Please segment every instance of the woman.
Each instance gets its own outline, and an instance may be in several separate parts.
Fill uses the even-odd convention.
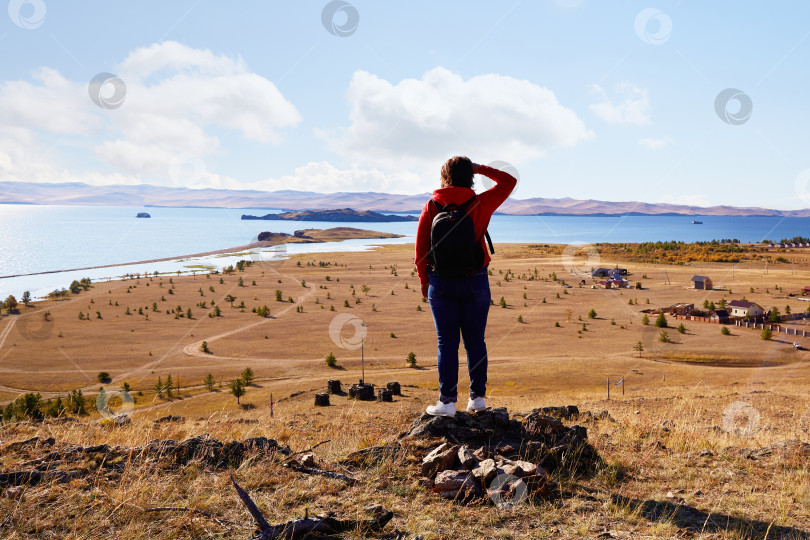
[[[470,384],[470,396],[466,411],[475,412],[484,410],[487,374],[487,354],[485,340],[485,331],[491,296],[489,287],[487,267],[491,259],[485,243],[485,234],[492,214],[508,197],[516,185],[516,179],[509,174],[493,168],[476,164],[466,157],[457,156],[448,160],[441,169],[441,188],[434,191],[432,199],[425,204],[417,228],[415,261],[420,280],[422,296],[429,300],[436,328],[438,345],[439,399],[436,405],[427,407],[427,413],[436,416],[454,416],[456,411],[458,372],[458,349],[461,334],[466,349]],[[457,253],[436,234],[442,211],[450,210],[463,217],[457,221],[472,220],[475,236],[471,241],[478,252],[476,262],[461,275],[444,270],[435,263],[442,258],[438,251],[450,248],[451,253]],[[496,182],[492,188],[477,196],[472,188],[474,174],[483,174]],[[442,229],[445,238],[451,238],[456,245],[463,226]],[[466,215],[458,214],[459,206]]]

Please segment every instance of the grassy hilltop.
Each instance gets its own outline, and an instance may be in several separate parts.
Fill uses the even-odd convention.
[[[642,324],[642,310],[685,302],[697,305],[744,299],[801,313],[809,304],[797,296],[810,281],[808,258],[802,251],[764,252],[745,246],[742,252],[690,248],[651,255],[629,246],[599,246],[598,251],[569,253],[561,246],[503,244],[490,268],[492,295],[487,340],[490,355],[488,405],[521,414],[549,405],[574,405],[597,416],[564,423],[583,425],[602,462],[592,476],[554,476],[555,490],[508,511],[480,502],[468,505],[445,500],[422,485],[414,455],[354,467],[341,463],[351,452],[394,442],[437,395],[435,336],[429,305],[422,301],[412,262],[413,245],[383,247],[367,253],[314,254],[246,264],[222,274],[140,276],[120,281],[93,284],[65,297],[19,306],[19,314],[0,314],[0,402],[5,407],[26,394],[39,394],[43,412],[81,390],[87,414],[32,421],[17,410],[0,428],[0,483],[15,484],[8,472],[36,469],[48,478],[34,485],[7,488],[0,502],[2,536],[90,538],[113,534],[123,538],[250,537],[255,526],[230,483],[230,472],[248,492],[271,524],[334,510],[341,517],[363,518],[365,506],[378,503],[395,514],[381,536],[396,529],[425,538],[574,538],[587,537],[804,538],[810,536],[810,451],[800,443],[810,443],[809,353],[791,345],[810,341],[780,333],[765,341],[758,330],[730,326],[725,336],[720,325],[668,319],[666,328]],[[265,436],[297,453],[313,447],[318,468],[353,475],[357,484],[295,472],[281,453],[257,451],[220,465],[196,459],[186,463],[144,450],[150,441],[181,441],[205,434],[224,443]],[[327,379],[341,379],[344,389],[362,377],[359,338],[364,337],[365,380],[380,386],[398,380],[404,392],[391,403],[364,402],[333,395],[329,407],[313,408],[314,393],[325,391]],[[591,267],[627,267],[633,289],[592,289]],[[99,388],[104,386],[111,412],[129,409],[114,392],[125,384],[134,400],[126,423],[107,419],[95,407]],[[699,291],[688,288],[693,274],[710,275],[717,290]],[[254,373],[238,403],[230,384],[248,369]],[[735,262],[710,262],[718,254],[733,254]],[[613,387],[607,400],[606,379],[625,382]],[[155,507],[181,507],[195,510],[146,511]],[[65,456],[72,449],[104,444],[96,448]],[[116,446],[138,449],[123,454],[109,451]],[[463,359],[459,385],[467,385]],[[789,326],[810,330],[800,319]],[[67,476],[46,476],[59,469]],[[324,361],[332,353],[335,368]]]

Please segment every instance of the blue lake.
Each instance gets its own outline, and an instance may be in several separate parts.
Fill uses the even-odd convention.
[[[64,270],[103,265],[118,265],[130,262],[186,255],[245,245],[255,240],[259,232],[268,231],[291,233],[298,229],[348,226],[401,234],[404,238],[388,240],[356,240],[337,243],[285,246],[289,253],[358,250],[369,249],[372,245],[413,242],[416,222],[382,223],[349,223],[240,220],[242,214],[262,215],[274,211],[267,209],[156,208],[113,206],[0,205],[0,276]],[[518,216],[494,215],[489,229],[495,243],[635,242],[676,240],[689,241],[736,238],[744,242],[756,242],[765,238],[773,240],[799,235],[807,236],[810,231],[810,218],[689,216],[633,216],[611,217],[549,216]],[[23,290],[30,290],[36,296],[68,285],[75,275],[101,279],[116,277],[126,272],[173,271],[201,261],[172,261],[136,267],[116,268],[0,279],[0,296],[20,295]],[[220,257],[201,262],[219,266],[233,263],[229,259]],[[134,216],[141,211],[151,214],[151,219],[139,219]],[[702,221],[700,225],[690,223],[694,219]]]

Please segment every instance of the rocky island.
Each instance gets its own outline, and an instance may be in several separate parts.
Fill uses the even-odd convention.
[[[263,216],[242,215],[241,220],[278,220],[311,221],[350,222],[392,222],[419,221],[416,216],[384,214],[368,210],[359,211],[348,208],[342,209],[324,210],[311,210],[287,212],[276,214],[267,214]]]
[[[396,234],[346,227],[337,227],[326,229],[309,229],[297,230],[291,235],[286,233],[272,232],[260,232],[257,238],[258,242],[275,244],[290,243],[313,243],[339,241],[350,239],[391,238],[398,238],[403,236]]]
[[[137,212],[136,218],[151,218],[151,216],[149,213],[145,212],[139,212],[138,214]]]

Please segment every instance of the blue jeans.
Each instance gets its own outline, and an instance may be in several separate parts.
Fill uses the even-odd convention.
[[[459,362],[458,353],[461,335],[467,354],[468,371],[470,379],[470,398],[484,397],[486,392],[487,370],[487,353],[485,341],[485,331],[491,296],[488,279],[487,266],[480,270],[464,278],[443,278],[429,271],[429,281],[428,298],[436,328],[438,344],[438,364],[440,399],[444,403],[457,402],[457,391]]]

